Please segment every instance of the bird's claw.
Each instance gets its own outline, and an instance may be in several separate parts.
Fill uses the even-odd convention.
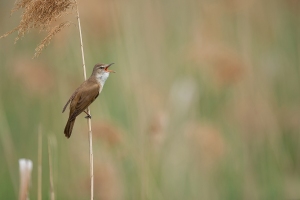
[[[90,115],[85,116],[86,119],[91,119],[92,116]]]

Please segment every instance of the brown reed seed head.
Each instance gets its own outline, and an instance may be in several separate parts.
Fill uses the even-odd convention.
[[[45,47],[49,44],[50,44],[51,39],[59,32],[65,27],[70,26],[71,24],[71,22],[67,21],[65,22],[63,22],[58,25],[54,27],[49,31],[47,36],[43,39],[37,47],[36,46],[34,57],[38,57],[39,55]]]
[[[76,5],[76,0],[20,0],[15,3],[15,5],[11,12],[12,13],[20,9],[24,9],[21,16],[21,20],[18,26],[10,31],[1,36],[0,37],[1,38],[5,37],[16,31],[19,33],[15,39],[15,42],[25,35],[25,33],[30,31],[30,29],[36,28],[40,31],[45,31],[48,33],[44,40],[42,40],[38,47],[35,49],[36,53],[35,53],[34,57],[36,57],[40,54],[44,47],[46,47],[50,42],[54,35],[61,31],[65,27],[69,26],[72,22],[63,22],[58,25],[53,27],[52,23],[64,15],[71,14],[67,11],[73,11]]]

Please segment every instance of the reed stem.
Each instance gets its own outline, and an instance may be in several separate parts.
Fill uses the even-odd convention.
[[[37,198],[38,200],[42,200],[42,133],[41,126],[40,124],[38,131],[38,191]]]
[[[90,164],[90,174],[91,198],[89,199],[93,200],[94,198],[94,182],[93,163],[93,152],[92,139],[92,135],[91,120],[89,117],[87,120],[88,124],[88,128],[89,146]],[[82,59],[83,67],[84,78],[86,81],[86,71],[84,55],[83,43],[82,36],[81,26],[79,12],[77,0],[75,0],[76,2],[76,7],[78,26],[80,39],[80,43]],[[87,111],[89,114],[90,116],[90,109],[88,108],[87,107]]]
[[[49,173],[50,189],[50,200],[55,200],[54,184],[53,175],[53,170],[52,157],[52,153],[51,148],[53,144],[52,145],[52,141],[50,137],[48,135],[48,151],[49,167]]]

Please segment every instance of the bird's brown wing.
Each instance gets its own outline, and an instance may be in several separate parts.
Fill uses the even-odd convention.
[[[87,82],[85,87],[82,87],[80,88],[77,93],[74,97],[71,103],[71,108],[69,118],[69,120],[73,120],[74,119],[82,112],[98,97],[99,93],[99,87],[101,87],[97,84],[92,82]],[[72,104],[76,104],[77,105],[72,105]],[[85,89],[83,90],[82,88],[83,88]]]
[[[72,102],[72,101],[75,97],[78,92],[82,87],[82,86],[86,84],[86,81],[84,82],[76,89],[67,102],[63,108],[62,113],[63,113],[70,102]]]
[[[75,91],[71,96],[63,108],[62,113],[63,113],[68,105],[74,98],[77,93],[78,89],[75,90]]]

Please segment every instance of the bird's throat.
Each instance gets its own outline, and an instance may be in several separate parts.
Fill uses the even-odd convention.
[[[105,82],[109,76],[109,73],[101,73],[103,74],[98,74],[97,73],[96,78],[97,82],[101,85],[100,86],[99,92],[100,94],[104,86]]]

